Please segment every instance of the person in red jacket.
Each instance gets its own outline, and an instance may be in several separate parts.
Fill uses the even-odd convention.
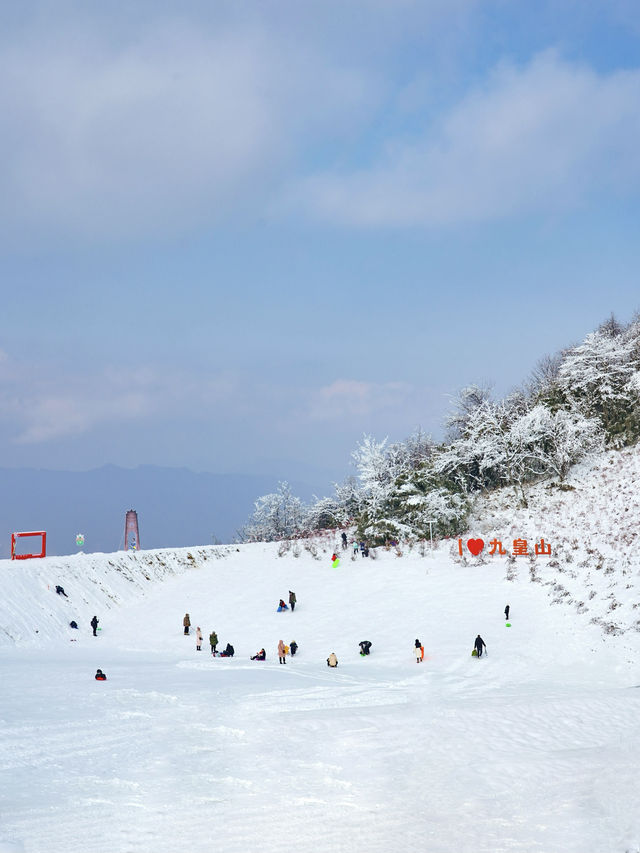
[[[103,673],[101,669],[98,669],[95,676],[95,680],[104,681],[108,680],[107,679],[106,675]]]

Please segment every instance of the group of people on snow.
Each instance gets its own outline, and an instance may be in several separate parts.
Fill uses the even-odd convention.
[[[288,596],[289,603],[288,607],[283,598],[280,599],[278,604],[277,611],[280,612],[287,610],[290,608],[293,613],[297,600],[295,592],[289,590],[289,598]]]
[[[233,657],[235,653],[234,647],[228,642],[223,652],[217,653],[217,647],[219,640],[216,632],[212,631],[209,636],[209,641],[212,656]],[[298,649],[298,645],[294,640],[287,646],[282,639],[278,641],[277,651],[280,664],[286,664],[286,655],[294,656]],[[473,656],[480,658],[487,649],[486,643],[479,633],[474,642]],[[414,645],[414,652],[417,664],[424,661],[424,647],[421,641],[416,637]],[[360,656],[369,656],[372,645],[372,641],[364,640],[359,643]],[[196,651],[202,651],[203,635],[201,628],[196,626]],[[191,624],[190,616],[188,612],[184,614],[183,623],[184,634],[189,636]],[[335,652],[331,652],[327,660],[327,665],[332,668],[338,667],[338,660]],[[295,592],[289,589],[289,607],[294,611],[297,598]],[[266,660],[266,652],[264,648],[251,657],[251,660],[260,661]],[[90,623],[94,637],[97,633],[99,619],[94,615]],[[354,553],[358,548],[365,557],[367,549],[364,543],[354,543]],[[287,605],[284,600],[280,599],[277,611],[288,610]],[[99,668],[95,676],[96,680],[106,680],[106,676]],[[56,593],[67,597],[62,586],[56,586]],[[505,617],[509,621],[510,605],[506,604],[504,611]],[[343,532],[343,547],[346,547],[346,536]],[[70,626],[77,629],[77,623],[71,622]]]

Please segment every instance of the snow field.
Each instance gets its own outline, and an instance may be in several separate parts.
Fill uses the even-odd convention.
[[[343,558],[339,569],[331,569],[329,554],[278,557],[276,546],[259,544],[224,550],[223,558],[186,560],[183,554],[148,553],[173,569],[142,584],[102,568],[102,558],[86,556],[64,581],[69,603],[46,590],[47,561],[32,564],[7,625],[28,624],[34,608],[48,618],[37,638],[1,648],[1,840],[27,852],[164,853],[185,847],[192,851],[328,853],[332,851],[479,853],[502,851],[600,853],[640,849],[638,762],[640,698],[636,634],[608,637],[569,607],[551,606],[546,589],[522,572],[509,582],[500,563],[464,567],[451,560],[447,547],[427,558],[381,551],[377,560]],[[90,601],[76,641],[49,613],[74,609],[76,598]],[[235,659],[213,659],[207,651],[210,630],[237,649]],[[278,639],[298,641],[300,652],[284,666],[277,663]],[[292,588],[298,595],[296,612],[276,613],[276,604]],[[478,631],[487,643],[489,656],[478,661],[469,655]],[[104,629],[93,639],[87,622],[94,607]],[[416,636],[425,644],[425,663],[416,665],[412,649]],[[131,562],[132,573],[144,555],[103,555]],[[372,655],[361,659],[357,642],[372,640]],[[195,652],[195,625],[204,630],[203,652]],[[190,612],[193,633],[184,637],[181,617]],[[263,645],[268,654],[265,664],[248,660]],[[324,663],[331,650],[339,657],[337,671]],[[109,675],[106,684],[92,680],[97,666]],[[510,603],[512,628],[504,628],[504,604]],[[112,607],[100,610],[96,589]],[[62,566],[48,583],[53,590]]]

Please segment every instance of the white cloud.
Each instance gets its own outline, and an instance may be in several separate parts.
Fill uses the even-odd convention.
[[[82,435],[109,425],[151,422],[165,423],[180,414],[190,420],[211,418],[224,406],[243,399],[242,387],[233,377],[226,375],[207,376],[179,371],[163,371],[144,367],[127,369],[125,376],[121,370],[109,368],[94,374],[83,375],[55,372],[42,367],[21,365],[6,359],[7,370],[0,374],[0,419],[16,444],[39,444]]]
[[[288,199],[288,205],[309,211],[321,219],[361,226],[436,226],[498,219],[534,212],[549,212],[583,203],[602,194],[636,191],[640,185],[640,69],[604,74],[560,60],[554,52],[545,52],[523,68],[505,64],[495,70],[482,88],[477,88],[417,136],[387,140],[385,147],[370,167],[339,174],[335,172],[316,174],[294,189]]]
[[[227,216],[250,197],[255,205],[303,138],[349,124],[374,97],[366,73],[325,63],[312,50],[289,44],[258,25],[242,27],[221,24],[201,31],[176,20],[147,26],[139,37],[115,44],[93,28],[81,25],[44,37],[40,34],[0,46],[0,181],[4,190],[0,199],[0,223],[15,234],[20,228],[36,226],[55,235],[71,233],[95,240],[177,231]]]
[[[411,395],[412,389],[409,384],[402,382],[374,383],[348,379],[337,379],[332,383],[310,393],[306,415],[311,420],[332,420],[356,417],[364,417],[377,412],[403,405]]]

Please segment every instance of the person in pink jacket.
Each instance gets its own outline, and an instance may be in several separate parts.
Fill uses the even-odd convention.
[[[201,650],[202,640],[203,642],[203,637],[202,632],[200,626],[197,626],[196,631],[196,650],[199,651]]]
[[[278,644],[278,655],[280,664],[286,664],[285,653],[285,646],[283,640],[280,640]]]

